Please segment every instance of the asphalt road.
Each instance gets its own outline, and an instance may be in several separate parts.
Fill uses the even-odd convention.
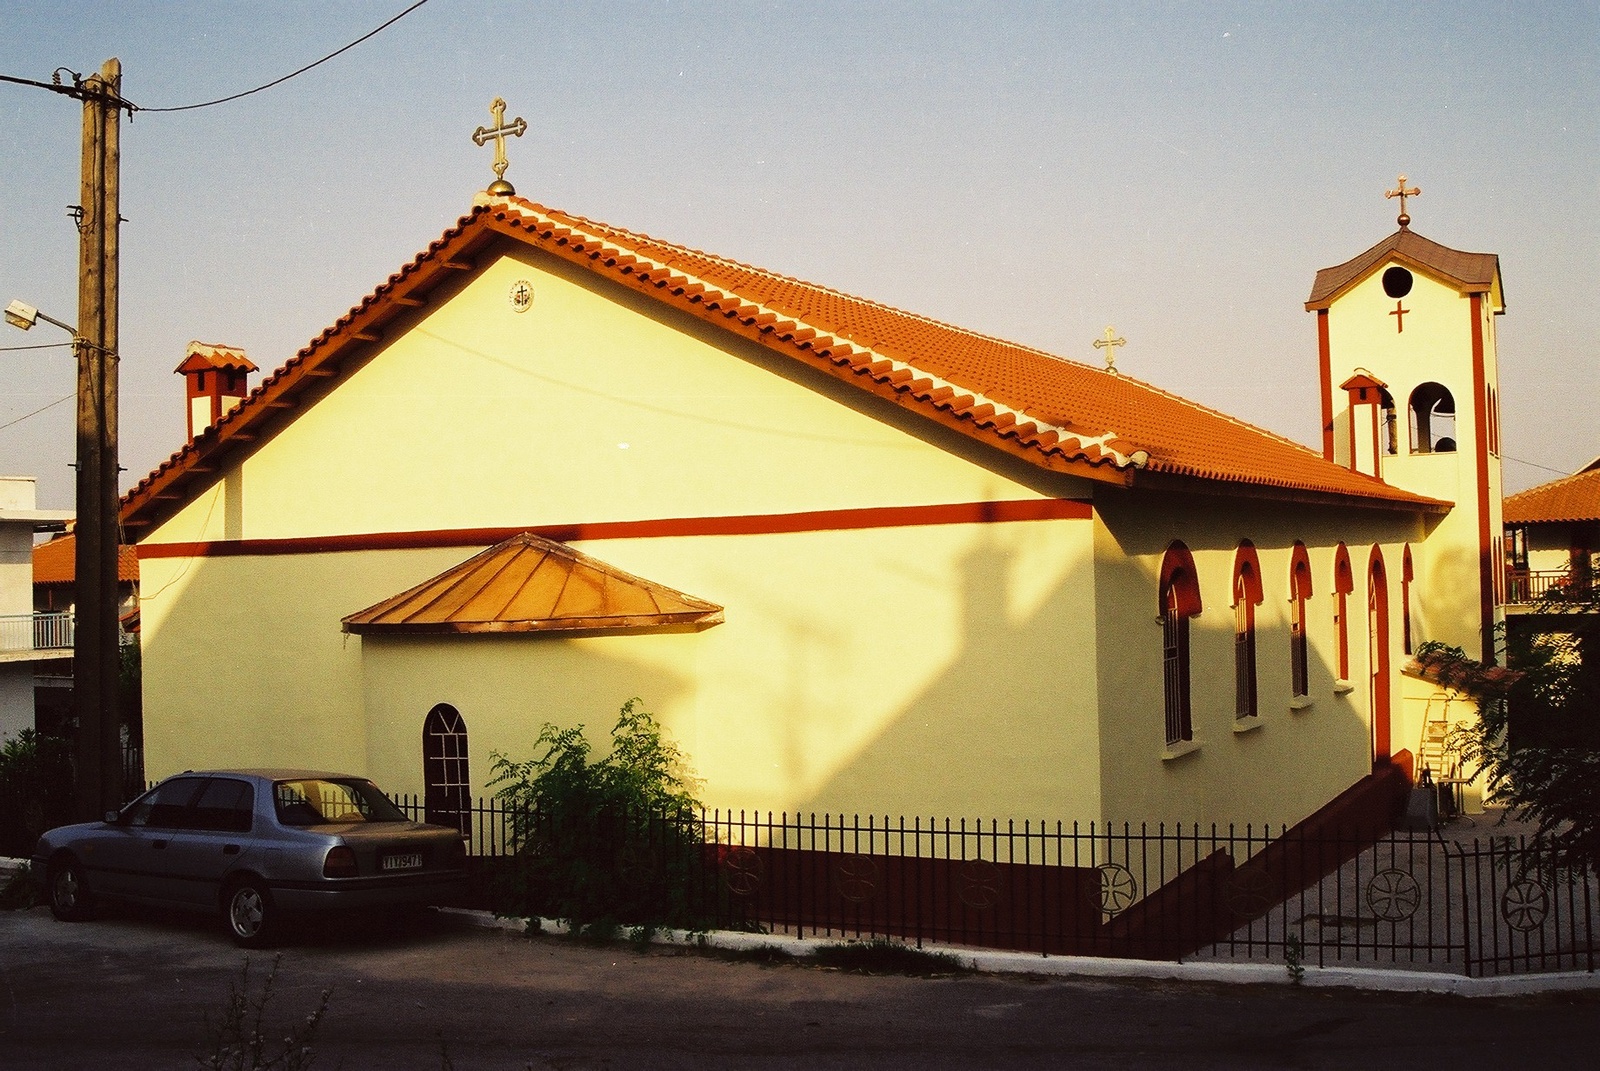
[[[476,929],[445,917],[405,927],[319,928],[282,949],[263,1033],[275,1043],[316,1009],[322,990],[333,990],[313,1044],[316,1068],[334,1069],[845,1068],[1087,1068],[1588,1067],[1600,1040],[1600,1000],[1593,995],[1493,1000],[1262,987],[1090,982],[1011,976],[914,977],[857,975],[813,968],[728,961],[679,951],[641,952]],[[188,1069],[216,1051],[216,1031],[246,959],[208,919],[129,912],[85,924],[61,924],[39,909],[0,913],[0,1069]],[[252,953],[250,991],[258,998],[274,954]]]

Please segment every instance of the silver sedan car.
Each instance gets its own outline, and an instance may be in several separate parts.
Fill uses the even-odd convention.
[[[336,908],[399,908],[447,903],[463,894],[466,882],[466,850],[457,829],[411,821],[370,781],[359,777],[294,769],[187,772],[165,780],[104,821],[59,827],[42,836],[32,858],[33,872],[42,878],[53,914],[66,922],[90,918],[99,899],[221,911],[234,940],[245,947],[267,944],[279,933],[283,917]]]

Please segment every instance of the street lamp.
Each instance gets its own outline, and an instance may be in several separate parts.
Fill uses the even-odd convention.
[[[12,300],[3,312],[7,323],[24,331],[31,329],[39,319],[69,332],[76,342],[78,337],[76,329],[70,325],[41,312],[36,308],[20,300]]]
[[[27,331],[40,319],[71,334],[78,364],[77,475],[74,576],[74,706],[77,716],[77,789],[82,817],[93,818],[122,803],[124,787],[119,696],[120,628],[117,611],[119,542],[116,476],[115,347],[99,345],[72,326],[15,299],[3,310],[6,322]]]

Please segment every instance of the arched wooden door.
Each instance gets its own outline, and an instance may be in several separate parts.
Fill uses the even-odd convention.
[[[1388,761],[1391,753],[1391,678],[1389,608],[1386,573],[1380,550],[1374,545],[1369,563],[1369,629],[1371,681],[1372,751],[1374,768]]]

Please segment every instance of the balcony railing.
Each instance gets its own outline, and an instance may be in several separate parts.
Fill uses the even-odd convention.
[[[1581,575],[1575,576],[1568,569],[1546,570],[1507,569],[1507,603],[1512,605],[1534,603],[1554,593],[1580,597],[1589,597],[1592,585],[1591,578]]]
[[[45,612],[21,615],[0,615],[0,652],[71,650],[74,644],[74,628],[72,612]]]

